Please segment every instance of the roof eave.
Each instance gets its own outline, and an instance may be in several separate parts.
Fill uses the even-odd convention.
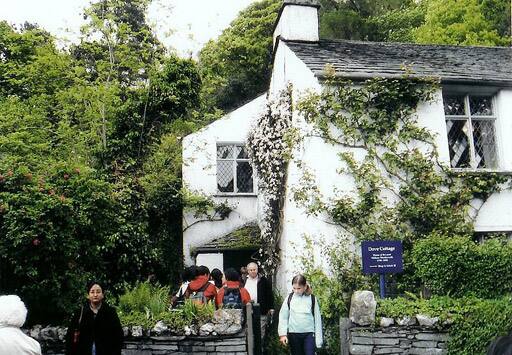
[[[440,84],[461,85],[471,85],[505,87],[512,87],[512,80],[506,80],[482,78],[468,78],[446,77],[430,76],[430,77],[439,80]],[[342,73],[338,72],[334,75],[338,78],[343,78],[356,81],[362,81],[377,77],[391,79],[404,78],[406,74],[377,73]],[[322,81],[327,79],[328,75],[324,72],[314,71],[314,75]],[[407,77],[414,79],[428,78],[429,76],[411,75]]]

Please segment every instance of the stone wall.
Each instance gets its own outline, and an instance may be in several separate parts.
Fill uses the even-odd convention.
[[[137,338],[131,337],[125,339],[122,355],[157,355],[170,354],[183,355],[190,354],[215,355],[247,355],[245,331],[239,334],[228,336],[210,336],[206,337],[196,336],[145,336]],[[44,339],[39,339],[44,355],[64,355],[64,341],[57,338],[51,338],[47,337]]]
[[[361,327],[349,328],[349,354],[354,355],[389,354],[431,355],[437,355],[446,354],[446,343],[448,339],[448,334],[443,332],[438,332],[432,329],[428,329],[418,326],[398,326],[394,327],[379,328]]]
[[[124,339],[124,346],[123,355],[145,355],[178,354],[227,355],[238,355],[247,354],[247,338],[252,339],[252,333],[242,326],[244,322],[244,316],[242,310],[234,309],[221,309],[215,311],[211,320],[206,323],[186,326],[178,333],[173,332],[164,322],[160,321],[151,329],[144,329],[140,326],[123,327]],[[67,329],[63,327],[43,327],[37,325],[32,328],[24,330],[28,335],[40,342],[44,355],[64,355],[64,341]],[[252,322],[252,306],[250,303],[247,309],[247,322]]]

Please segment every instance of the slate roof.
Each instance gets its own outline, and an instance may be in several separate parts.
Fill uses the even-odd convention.
[[[404,74],[403,65],[413,70],[413,76],[431,76],[439,78],[445,83],[483,83],[507,86],[512,85],[512,48],[502,47],[485,47],[463,46],[428,45],[337,40],[321,40],[317,42],[306,42],[281,40],[319,77],[324,76],[324,69],[327,64],[333,65],[338,76],[354,79],[364,79],[375,76],[388,77],[397,77]]]
[[[260,238],[261,232],[259,227],[255,224],[249,224],[240,228],[225,235],[215,239],[195,249],[195,254],[200,253],[207,253],[224,251],[229,250],[254,250],[260,248]]]

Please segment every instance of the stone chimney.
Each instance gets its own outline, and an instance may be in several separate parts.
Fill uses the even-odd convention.
[[[284,0],[275,25],[273,39],[275,45],[277,37],[288,40],[297,40],[314,42],[319,40],[318,11],[320,7],[318,0]]]

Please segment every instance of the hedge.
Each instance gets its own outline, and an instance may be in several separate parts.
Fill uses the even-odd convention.
[[[444,238],[440,237],[431,237],[417,242],[413,248],[413,263],[416,270],[416,275],[420,277],[425,286],[430,289],[433,295],[450,295],[454,297],[473,296],[484,298],[494,298],[511,294],[512,290],[512,244],[501,242],[497,240],[491,240],[480,245],[465,237]]]

